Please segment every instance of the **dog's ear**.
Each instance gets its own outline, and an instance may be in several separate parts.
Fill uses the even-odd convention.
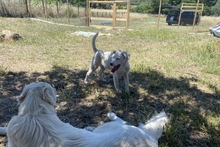
[[[22,93],[20,93],[22,94],[16,97],[16,98],[19,104],[23,102],[28,92],[28,90],[26,86],[25,86]]]
[[[48,103],[55,107],[56,105],[56,96],[55,92],[51,86],[47,86],[43,88],[43,100]]]
[[[115,50],[111,53],[115,54],[117,51]]]
[[[128,60],[130,59],[130,54],[126,52],[123,52],[123,56]]]

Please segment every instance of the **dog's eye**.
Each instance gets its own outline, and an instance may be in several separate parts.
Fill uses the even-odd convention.
[[[120,58],[116,58],[116,60],[120,60]]]

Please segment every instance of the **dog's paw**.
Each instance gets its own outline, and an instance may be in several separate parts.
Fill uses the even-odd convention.
[[[115,113],[111,112],[110,111],[107,115],[111,121],[113,121],[117,119],[118,118]]]
[[[97,127],[88,126],[84,128],[86,130],[91,132]]]
[[[103,78],[102,78],[101,81],[105,83],[109,82],[105,79]]]
[[[123,92],[119,89],[118,89],[115,91],[119,94],[121,94]]]
[[[88,84],[87,80],[84,80],[84,84]]]

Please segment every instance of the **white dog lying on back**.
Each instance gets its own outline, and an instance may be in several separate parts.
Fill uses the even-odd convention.
[[[116,116],[114,113],[109,113],[108,116],[112,121],[99,126],[93,130],[93,132],[82,129],[76,128],[67,123],[62,122],[57,116],[55,111],[56,101],[56,92],[54,88],[47,83],[41,82],[37,83],[33,83],[25,86],[21,95],[17,97],[19,104],[19,110],[18,115],[13,117],[10,121],[7,128],[8,143],[8,147],[75,147],[73,146],[80,147],[154,147],[158,146],[158,139],[162,134],[165,123],[169,121],[165,113],[163,112],[155,116],[149,121],[145,125],[143,124],[138,127],[130,125],[126,125],[124,121]]]
[[[125,91],[128,92],[129,90],[129,74],[130,66],[128,61],[130,56],[127,52],[118,50],[114,52],[107,52],[100,50],[97,49],[95,43],[96,38],[98,35],[98,33],[96,33],[93,37],[92,41],[92,45],[94,53],[95,53],[92,59],[90,67],[88,71],[84,80],[84,83],[87,84],[88,82],[87,80],[91,73],[92,73],[100,66],[99,77],[102,81],[106,81],[105,80],[102,76],[103,73],[105,69],[111,70],[111,71],[113,74],[113,80],[116,91],[120,93],[121,91],[119,88],[119,83],[118,79],[122,76],[124,77],[125,83]]]

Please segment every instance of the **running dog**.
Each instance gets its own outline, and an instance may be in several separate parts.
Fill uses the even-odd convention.
[[[19,105],[18,114],[11,119],[7,127],[8,147],[76,147],[144,147],[158,147],[158,138],[160,138],[162,134],[164,125],[168,122],[168,118],[164,112],[159,113],[149,120],[146,124],[142,124],[137,127],[131,125],[127,125],[126,122],[118,117],[113,113],[108,113],[108,117],[109,117],[111,121],[103,124],[94,129],[92,132],[85,129],[82,129],[71,126],[69,123],[64,123],[57,117],[55,109],[56,103],[56,91],[50,84],[43,82],[33,83],[25,86],[20,96],[17,97]]]
[[[113,77],[114,86],[117,92],[121,93],[121,91],[119,87],[119,79],[122,75],[125,81],[125,91],[128,92],[129,92],[129,74],[130,66],[128,61],[130,56],[130,54],[124,51],[119,50],[112,52],[107,52],[102,50],[98,50],[96,47],[95,42],[98,35],[98,33],[97,33],[93,36],[92,43],[92,47],[95,54],[94,55],[92,59],[90,67],[88,71],[84,80],[84,83],[87,84],[88,82],[88,77],[100,66],[99,77],[102,81],[106,81],[103,77],[102,75],[105,69],[111,70]]]

